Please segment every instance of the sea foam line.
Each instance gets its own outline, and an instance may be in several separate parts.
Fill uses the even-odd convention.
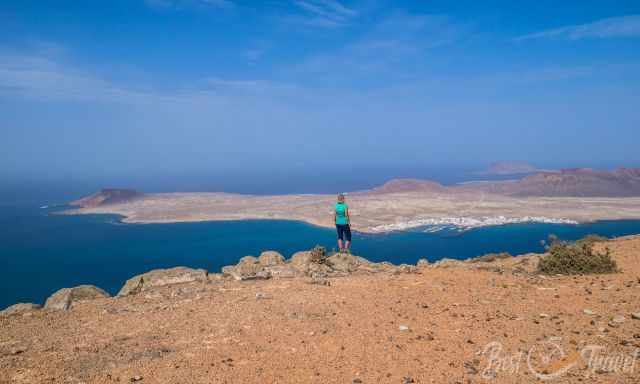
[[[558,218],[551,218],[540,216],[509,217],[501,216],[486,216],[477,218],[471,217],[453,217],[429,218],[412,220],[390,224],[380,225],[368,228],[373,232],[386,232],[407,230],[412,228],[433,226],[444,227],[454,227],[463,230],[489,226],[496,226],[509,224],[530,223],[561,224],[579,224],[577,221],[568,219]]]

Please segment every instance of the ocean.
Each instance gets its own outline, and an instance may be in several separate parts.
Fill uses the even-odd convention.
[[[84,284],[94,284],[115,295],[128,277],[154,269],[181,266],[204,268],[212,272],[219,272],[222,266],[235,264],[241,256],[256,255],[265,250],[277,250],[287,257],[297,251],[309,249],[316,245],[322,245],[331,250],[334,246],[335,231],[295,221],[241,221],[164,224],[124,224],[119,222],[119,217],[111,215],[70,216],[49,214],[50,209],[44,209],[28,198],[26,202],[0,205],[0,308],[19,302],[42,302],[57,289]],[[355,233],[353,241],[353,252],[374,261],[389,261],[393,263],[414,263],[422,257],[432,262],[445,257],[463,259],[492,252],[509,252],[513,254],[543,251],[540,241],[555,233],[562,239],[571,240],[593,233],[608,236],[617,236],[640,233],[640,221],[608,221],[581,225],[535,224],[522,224],[480,228],[461,233],[453,231],[426,233],[419,231],[373,235]]]

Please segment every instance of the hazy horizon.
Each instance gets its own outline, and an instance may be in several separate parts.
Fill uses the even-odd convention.
[[[562,3],[541,1],[514,4],[510,2],[422,2],[370,0],[301,0],[265,2],[230,0],[135,0],[104,2],[42,1],[5,1],[0,7],[0,175],[5,185],[22,185],[37,181],[76,182],[83,185],[192,190],[199,188],[246,191],[262,184],[269,192],[328,192],[348,186],[369,186],[393,177],[424,177],[447,182],[446,172],[472,172],[500,160],[527,162],[542,168],[639,166],[640,3],[631,1]],[[297,177],[301,188],[291,187]]]

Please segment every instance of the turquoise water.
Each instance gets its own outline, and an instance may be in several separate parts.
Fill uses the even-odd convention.
[[[89,216],[66,216],[48,215],[47,210],[31,205],[0,206],[0,308],[23,301],[42,303],[56,289],[83,284],[94,284],[115,295],[126,279],[132,276],[156,268],[163,268],[181,265],[204,268],[215,272],[225,265],[234,264],[240,257],[251,254],[257,255],[263,250],[274,249],[289,257],[292,253],[321,244],[330,249],[334,246],[334,231],[299,222],[285,221],[249,221],[161,224],[120,224],[116,216],[103,215]],[[612,221],[581,225],[524,224],[476,229],[461,234],[448,232],[431,234],[414,232],[379,235],[354,234],[354,252],[374,261],[389,261],[395,263],[414,263],[422,256],[432,261],[446,257],[462,259],[490,252],[506,251],[516,254],[543,250],[540,241],[552,233],[566,240],[576,239],[591,233],[612,236],[640,233],[640,221]]]

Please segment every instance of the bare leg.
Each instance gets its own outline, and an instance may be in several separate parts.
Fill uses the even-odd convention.
[[[338,239],[338,242],[339,252],[342,252],[343,248],[343,244],[341,239]]]
[[[345,250],[347,251],[349,250],[350,242],[351,241],[346,241],[345,244]]]

